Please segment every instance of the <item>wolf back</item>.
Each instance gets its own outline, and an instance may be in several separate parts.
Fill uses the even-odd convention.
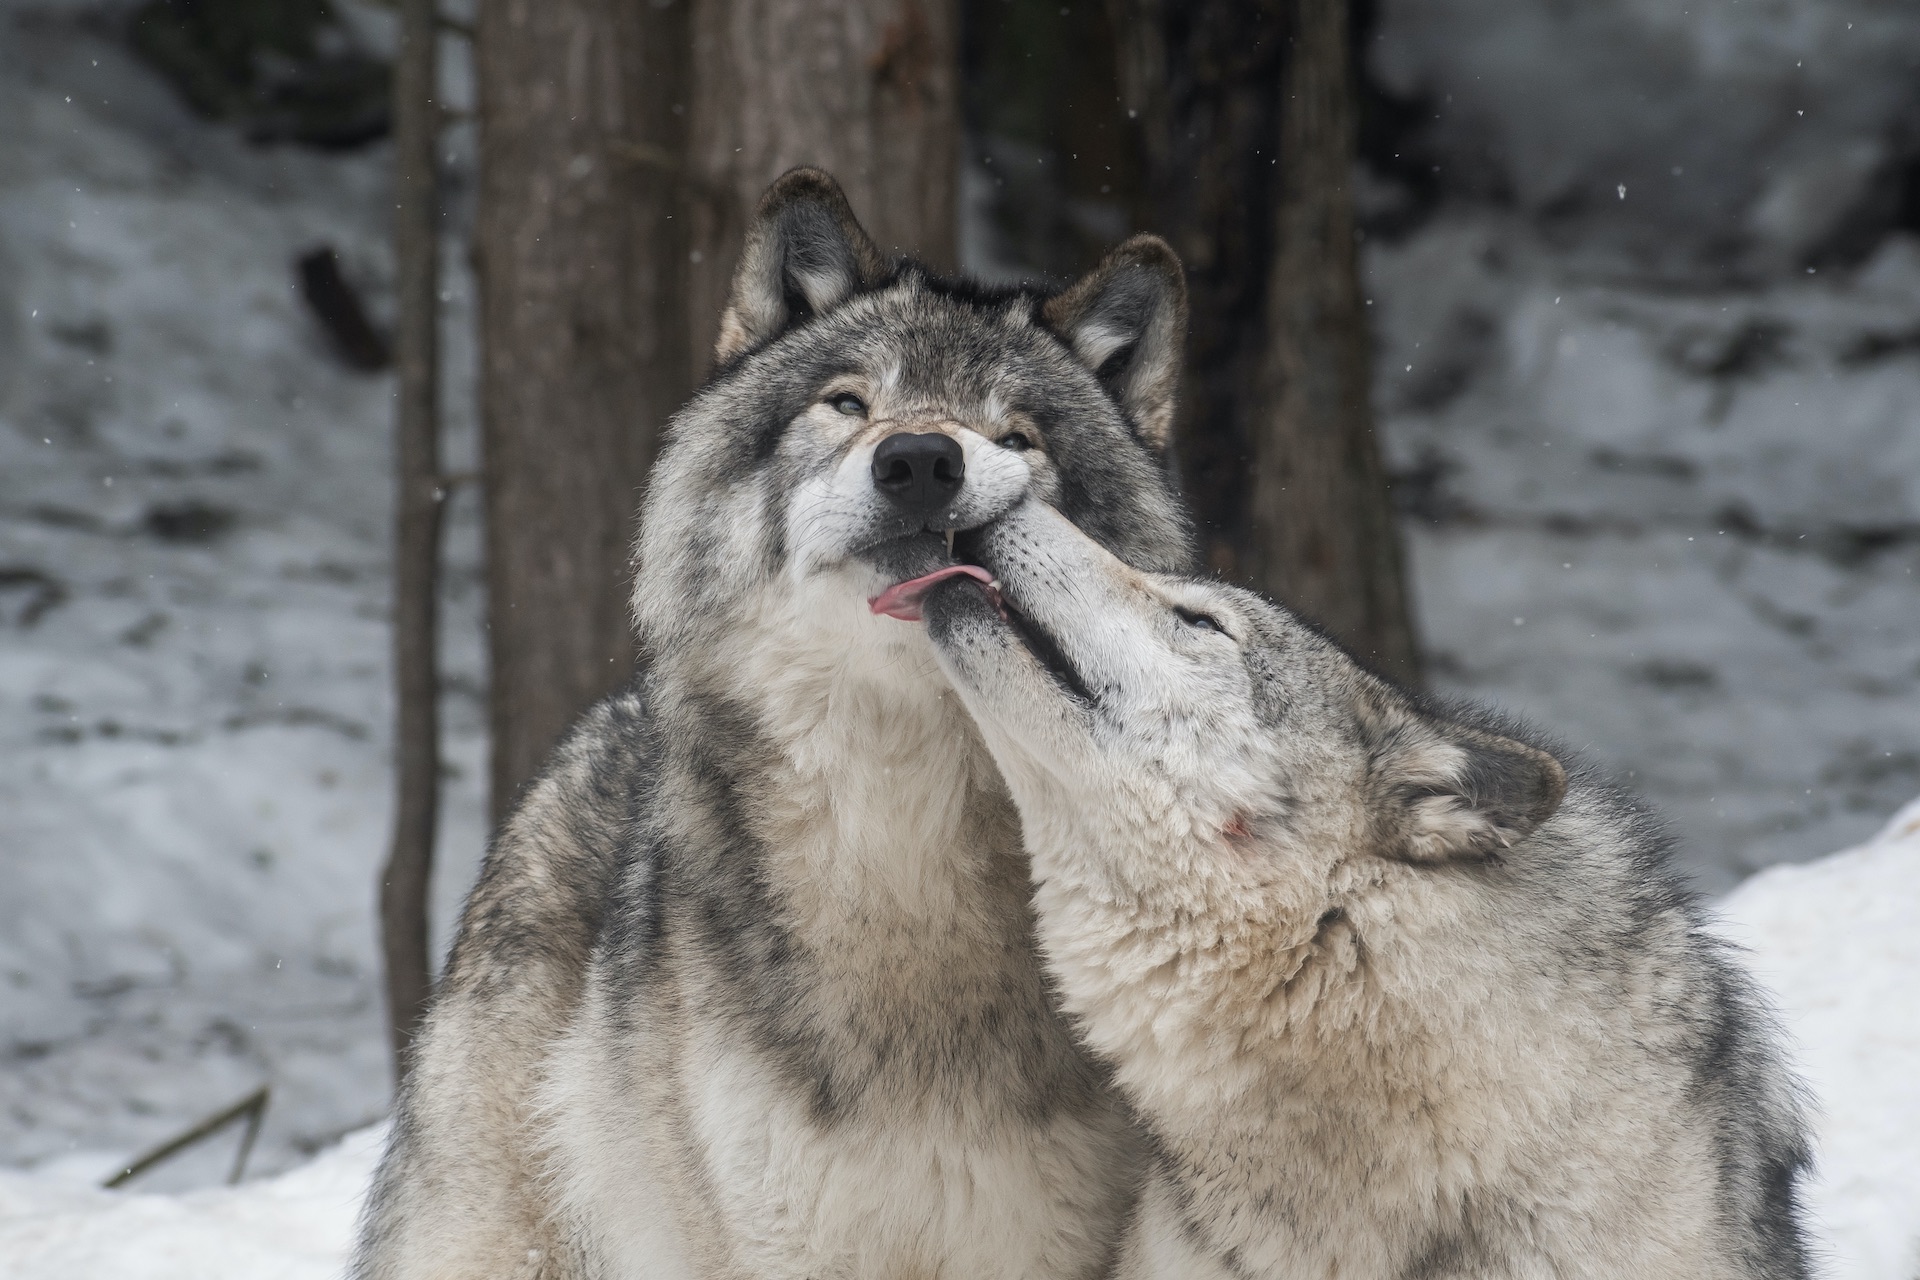
[[[738,1277],[1093,1276],[1107,1266],[1136,1189],[1140,1139],[1103,1071],[1066,1031],[1036,958],[1018,818],[979,735],[944,681],[920,627],[875,614],[869,602],[954,563],[978,529],[1027,496],[1049,501],[1128,563],[1167,570],[1188,564],[1191,538],[1166,468],[1185,297],[1177,261],[1157,240],[1131,240],[1065,293],[976,289],[879,255],[826,175],[798,170],[771,188],[750,230],[722,328],[717,373],[673,422],[643,508],[633,599],[647,677],[583,718],[503,826],[467,908],[399,1106],[393,1140],[367,1211],[356,1276]]]

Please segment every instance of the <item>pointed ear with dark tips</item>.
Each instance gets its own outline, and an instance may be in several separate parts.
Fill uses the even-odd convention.
[[[715,359],[720,362],[772,339],[804,320],[832,309],[862,287],[879,282],[887,264],[855,217],[840,187],[831,176],[817,169],[799,168],[782,175],[764,194],[749,226],[721,324]]]
[[[1092,272],[1043,305],[1043,320],[1103,381],[1128,414],[1142,440],[1157,451],[1167,450],[1174,424],[1176,392],[1187,324],[1186,291],[1183,268],[1170,246],[1158,237],[1140,234],[1117,246]]]
[[[1434,719],[1407,705],[1382,709],[1382,714],[1364,716],[1372,755],[1370,807],[1378,850],[1386,856],[1420,863],[1491,858],[1529,836],[1559,809],[1568,780],[1562,763],[1546,752],[1502,735]]]

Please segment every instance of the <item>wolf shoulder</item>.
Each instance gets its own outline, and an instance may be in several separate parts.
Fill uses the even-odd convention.
[[[1638,803],[1575,759],[1565,804],[1531,842],[1529,857],[1515,860],[1513,891],[1501,896],[1512,934],[1528,937],[1514,959],[1555,971],[1570,1005],[1603,1008],[1611,1000],[1626,1019],[1608,1030],[1619,1039],[1613,1053],[1596,1053],[1594,1066],[1637,1081],[1625,1096],[1667,1097],[1672,1123],[1701,1133],[1705,1158],[1695,1176],[1711,1186],[1731,1274],[1793,1280],[1815,1273],[1795,1188],[1811,1163],[1807,1093],[1788,1065],[1785,1031],[1763,990],[1737,952],[1711,926],[1711,911],[1676,870],[1669,833]],[[1602,1092],[1596,1080],[1585,1087],[1589,1097]],[[1535,910],[1546,929],[1528,926]]]
[[[1798,1280],[1813,1273],[1795,1186],[1810,1163],[1805,1094],[1787,1064],[1779,1021],[1737,955],[1711,928],[1710,909],[1676,870],[1671,835],[1643,806],[1580,757],[1523,724],[1468,708],[1448,708],[1457,720],[1552,754],[1567,766],[1566,796],[1556,812],[1525,840],[1482,860],[1405,870],[1394,893],[1395,925],[1370,935],[1376,963],[1423,970],[1399,975],[1434,1001],[1432,1032],[1455,1021],[1461,1066],[1510,1091],[1509,1100],[1558,1119],[1541,1131],[1511,1121],[1512,1107],[1494,1107],[1456,1135],[1461,1150],[1513,1155],[1510,1173],[1487,1188],[1466,1233],[1448,1238],[1419,1275],[1506,1274],[1528,1253],[1527,1238],[1561,1258],[1594,1258],[1596,1274],[1620,1274],[1597,1261],[1639,1259],[1627,1273],[1667,1274],[1661,1250],[1627,1245],[1652,1222],[1681,1238],[1697,1232],[1703,1274]],[[1531,1227],[1519,1234],[1494,1228],[1503,1197]],[[1550,1133],[1582,1150],[1574,1164],[1538,1157],[1554,1145]],[[1632,1175],[1568,1179],[1569,1169],[1632,1171]],[[1664,1201],[1665,1209],[1636,1202],[1636,1194]],[[1570,1216],[1543,1207],[1576,1205]],[[1492,1056],[1475,1062],[1467,1045]]]
[[[657,747],[643,689],[636,685],[612,694],[583,713],[556,746],[542,772],[526,784],[491,845],[462,915],[439,993],[439,1000],[478,998],[524,980],[529,971],[541,972],[577,992],[643,809]]]
[[[364,1211],[361,1246],[349,1274],[362,1280],[423,1275],[565,1275],[567,1241],[557,1236],[546,1188],[545,1162],[529,1109],[555,1043],[578,1012],[611,891],[626,857],[652,754],[651,723],[641,691],[631,688],[612,695],[582,714],[553,752],[542,772],[524,788],[489,849],[478,882],[468,898],[435,999],[413,1044],[413,1067],[397,1101],[394,1135]]]

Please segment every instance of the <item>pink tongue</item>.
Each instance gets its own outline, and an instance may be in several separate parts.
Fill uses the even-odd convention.
[[[927,593],[938,583],[957,576],[970,576],[986,586],[991,600],[998,602],[997,583],[985,569],[972,565],[954,565],[893,585],[869,601],[872,613],[907,621],[919,621],[922,617],[922,603]]]

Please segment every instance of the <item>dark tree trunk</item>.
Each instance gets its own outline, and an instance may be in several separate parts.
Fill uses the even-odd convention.
[[[943,268],[954,263],[958,144],[957,25],[955,0],[848,0],[830,5],[811,0],[692,0],[694,46],[689,191],[692,208],[690,336],[696,368],[707,368],[746,220],[769,182],[795,165],[815,165],[833,174],[882,252],[911,252]]]
[[[1412,683],[1419,674],[1401,555],[1370,410],[1370,340],[1358,278],[1351,178],[1357,147],[1347,0],[1295,0],[1295,21],[1282,105],[1276,243],[1267,279],[1267,341],[1258,369],[1251,527],[1251,575],[1260,586],[1321,623],[1379,671]]]
[[[1354,159],[1354,97],[1345,0],[1112,0],[1125,97],[1140,119],[1146,178],[1142,223],[1166,233],[1188,268],[1192,318],[1178,442],[1183,484],[1203,529],[1209,565],[1298,607],[1388,674],[1414,680],[1418,668],[1397,541],[1372,427],[1368,393],[1369,343],[1357,274],[1350,174]]]
[[[1279,88],[1287,30],[1286,0],[1112,0],[1121,54],[1123,96],[1139,120],[1146,183],[1138,223],[1167,237],[1188,272],[1190,319],[1177,445],[1183,487],[1202,530],[1207,564],[1232,577],[1245,578],[1257,363],[1264,343],[1266,272],[1274,230],[1272,211],[1277,182]]]
[[[439,467],[437,109],[435,98],[436,19],[433,0],[403,0],[401,45],[395,79],[396,245],[399,305],[397,336],[396,499],[393,630],[396,709],[395,759],[396,807],[391,847],[381,886],[380,905],[389,1020],[396,1081],[405,1074],[411,1037],[431,991],[426,910],[437,815],[439,770],[436,587],[443,491]]]
[[[630,545],[637,502],[664,423],[691,390],[685,326],[686,217],[678,215],[687,110],[688,6],[635,0],[481,0],[476,57],[483,142],[477,219],[491,660],[492,804],[497,819],[575,715],[632,676],[634,653],[627,613]]]
[[[1091,271],[1119,239],[1137,227],[1141,162],[1138,125],[1121,100],[1118,63],[1089,53],[1115,47],[1114,9],[1098,4],[1059,5],[1056,0],[974,0],[960,5],[962,97],[968,148],[976,179],[991,184],[974,193],[973,217],[983,220],[975,250],[997,260],[1013,261],[1038,278],[1066,284]]]

